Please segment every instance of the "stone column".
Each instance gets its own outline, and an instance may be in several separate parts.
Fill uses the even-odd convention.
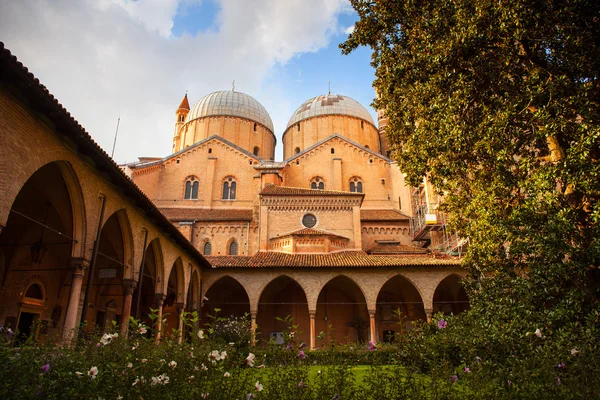
[[[121,320],[121,324],[120,331],[121,335],[126,335],[128,330],[128,325],[131,312],[132,299],[133,293],[136,287],[136,282],[132,279],[123,279],[123,287],[124,297],[122,309]]]
[[[89,265],[89,261],[83,258],[71,258],[71,265],[73,269],[70,293],[64,320],[62,335],[63,340],[67,345],[71,341],[75,334],[75,329],[77,324],[79,307],[80,303],[84,274]]]
[[[375,320],[376,310],[369,310],[370,324],[370,340],[375,344],[377,343],[376,330],[376,322]]]
[[[154,342],[157,344],[160,342],[162,331],[163,308],[164,300],[166,299],[166,295],[160,293],[155,295],[155,300],[157,311],[158,316],[156,324],[154,328],[156,330]]]
[[[256,321],[257,315],[257,311],[251,311],[250,315],[251,317],[251,329],[250,327],[251,333],[251,344],[253,347],[256,343],[256,332],[257,326]]]
[[[183,314],[185,310],[185,303],[176,303],[176,307],[178,315],[178,343],[181,344],[183,340],[183,335],[184,325]]]
[[[426,315],[427,323],[430,323],[433,317],[433,309],[427,309],[426,307],[425,311]]]
[[[310,323],[310,349],[315,351],[316,347],[316,328],[315,330],[316,311],[312,310],[314,311],[309,311]]]
[[[1,286],[0,289],[0,324],[5,324],[5,320],[7,315],[7,311],[8,301],[4,301],[4,297],[7,291],[7,287],[5,286]]]

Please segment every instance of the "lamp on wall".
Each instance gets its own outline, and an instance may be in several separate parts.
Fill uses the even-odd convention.
[[[43,240],[44,231],[45,231],[47,217],[50,205],[48,201],[46,204],[47,206],[45,213],[44,220],[42,225],[42,229],[39,240],[33,244],[30,248],[32,264],[41,264],[43,258],[45,254],[48,250],[46,246],[44,245]]]

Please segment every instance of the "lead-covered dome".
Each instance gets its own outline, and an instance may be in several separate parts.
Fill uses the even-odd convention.
[[[192,108],[186,118],[185,122],[188,123],[194,120],[210,116],[232,116],[244,118],[258,123],[266,127],[273,133],[274,129],[272,120],[266,109],[254,98],[246,94],[235,91],[218,91],[209,94],[200,99]]]
[[[318,116],[329,115],[343,115],[355,117],[363,120],[375,126],[373,119],[368,110],[355,100],[347,96],[335,94],[328,94],[315,97],[308,100],[297,109],[291,117],[287,125],[286,130],[291,126],[303,120]]]

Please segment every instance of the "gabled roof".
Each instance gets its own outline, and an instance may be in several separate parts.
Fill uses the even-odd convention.
[[[347,192],[343,191],[323,190],[303,188],[294,187],[278,186],[271,184],[267,184],[259,194],[263,196],[341,196],[364,197],[364,193]]]
[[[409,221],[410,217],[401,212],[397,210],[391,209],[361,209],[361,221]]]
[[[271,238],[273,240],[287,237],[292,236],[328,236],[346,240],[349,240],[349,238],[339,235],[335,233],[325,231],[312,228],[302,228],[295,231],[279,235]]]
[[[337,133],[318,142],[297,154],[294,155],[286,160],[284,160],[288,163],[299,157],[300,157],[316,148],[329,141],[337,138],[342,140],[366,152],[387,162],[394,162],[390,159],[349,139]]]
[[[170,221],[252,221],[253,211],[249,209],[212,209],[190,208],[160,208],[160,210]]]
[[[460,260],[446,255],[438,254],[386,255],[369,255],[362,251],[351,251],[323,254],[292,254],[268,251],[269,252],[260,252],[253,256],[206,256],[206,258],[214,268],[332,268],[391,267],[412,267],[429,266],[433,267],[450,266],[460,266]]]
[[[261,160],[261,158],[244,149],[221,137],[217,135],[213,135],[193,144],[177,152],[155,161],[147,163],[137,163],[127,164],[129,167],[134,169],[139,168],[143,168],[164,163],[164,162],[177,157],[187,152],[212,140],[218,140],[227,145],[242,153],[247,156],[259,161]]]
[[[147,217],[173,239],[176,244],[201,265],[207,266],[207,262],[194,247],[170,221],[162,214],[154,204],[122,170],[106,152],[94,141],[90,135],[70,114],[35,76],[4,47],[4,43],[0,41],[0,80],[13,83],[33,109],[47,118],[55,125],[56,129],[51,131],[62,141],[66,138],[73,143],[79,154],[88,158],[98,172],[109,177],[111,184],[119,188],[125,197],[130,198],[133,204],[144,211]]]

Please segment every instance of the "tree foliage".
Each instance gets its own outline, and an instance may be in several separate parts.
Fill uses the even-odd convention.
[[[372,64],[376,69],[376,108],[385,109],[389,122],[387,133],[394,155],[410,184],[417,186],[426,176],[444,196],[444,205],[452,226],[472,243],[464,264],[469,273],[468,285],[473,308],[491,336],[496,328],[509,337],[522,336],[526,327],[540,327],[546,334],[577,331],[584,325],[598,328],[600,241],[600,3],[592,0],[487,2],[482,0],[380,1],[350,0],[360,18],[341,50],[347,54],[361,44],[373,48]]]

